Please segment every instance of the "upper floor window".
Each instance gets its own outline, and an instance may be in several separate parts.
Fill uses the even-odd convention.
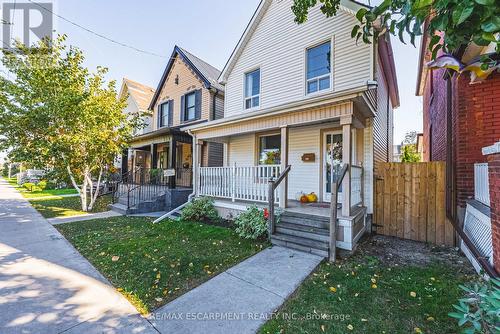
[[[306,86],[308,94],[331,88],[330,87],[331,77],[331,43],[329,41],[320,45],[307,49]]]
[[[188,93],[185,97],[184,121],[188,121],[195,120],[196,118],[196,92]]]
[[[251,72],[245,73],[245,98],[244,103],[245,109],[249,109],[257,107],[260,105],[260,68]]]
[[[162,103],[159,108],[159,113],[158,118],[159,128],[164,127],[169,125],[169,117],[170,105],[170,101],[167,102],[163,103]]]

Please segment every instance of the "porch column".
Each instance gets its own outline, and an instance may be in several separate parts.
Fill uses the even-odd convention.
[[[193,166],[193,190],[196,197],[200,196],[199,195],[200,181],[199,175],[200,176],[201,151],[201,145],[200,143],[196,138],[194,135],[192,148],[193,152],[192,154]]]
[[[288,127],[284,125],[281,129],[281,150],[280,148],[281,156],[280,158],[281,162],[281,173],[285,170],[288,164]],[[287,208],[288,180],[288,176],[282,182],[279,189],[279,208]]]
[[[156,169],[157,167],[157,148],[158,144],[151,144],[151,167],[152,169]]]
[[[342,216],[350,216],[351,212],[351,176],[352,154],[352,141],[351,134],[352,126],[351,119],[341,119],[342,131],[343,131],[342,146],[342,155],[344,164],[348,164],[348,168],[342,184],[342,196],[343,200],[342,207]]]
[[[177,145],[177,141],[172,138],[171,137],[169,144],[170,145],[168,161],[168,166],[169,168],[174,170],[174,173],[176,172],[176,158],[177,154],[176,153]],[[175,189],[176,185],[176,175],[174,174],[174,176],[170,176],[169,181],[169,185],[171,189]]]
[[[224,142],[223,145],[223,166],[229,166],[229,142]]]

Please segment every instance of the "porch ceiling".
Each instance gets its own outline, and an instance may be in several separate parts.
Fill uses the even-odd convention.
[[[277,114],[264,115],[258,118],[242,119],[237,122],[231,123],[220,123],[214,126],[193,130],[198,140],[203,140],[226,137],[238,134],[249,133],[272,130],[285,126],[290,126],[307,125],[329,121],[338,120],[345,116],[349,116],[353,114],[353,102],[349,101],[342,103],[293,111],[289,111]]]

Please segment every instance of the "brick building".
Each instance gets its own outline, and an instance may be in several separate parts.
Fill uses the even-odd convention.
[[[466,202],[474,197],[474,163],[485,163],[495,158],[483,154],[483,148],[497,143],[500,139],[500,73],[494,72],[484,81],[472,84],[470,74],[465,72],[460,75],[454,71],[445,69],[438,69],[430,70],[424,65],[431,59],[428,51],[428,39],[426,35],[422,40],[416,95],[423,96],[423,151],[424,161],[447,161],[447,213],[450,218],[456,218],[462,224],[465,213]],[[495,209],[500,210],[498,191],[499,183],[490,181],[491,212],[492,220],[492,235],[500,236],[500,227],[494,223]],[[474,45],[463,49],[461,63],[468,63],[480,55],[491,51],[491,47],[482,48]],[[500,260],[500,239],[493,238],[494,253],[498,255],[495,260]],[[496,269],[500,270],[500,261],[498,261]]]

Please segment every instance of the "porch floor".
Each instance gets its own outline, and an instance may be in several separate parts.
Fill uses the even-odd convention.
[[[315,216],[326,217],[330,217],[330,203],[326,202],[306,203],[302,203],[296,200],[288,200],[287,206],[284,211],[306,214]],[[257,207],[262,208],[268,207],[267,204],[262,202],[256,202],[240,200],[232,201],[231,199],[227,199],[217,198],[215,201],[215,205],[227,208],[241,210],[245,210],[247,206],[253,205],[257,205]],[[356,216],[360,210],[364,208],[361,206],[357,206],[352,208],[351,216]],[[337,217],[340,218],[342,217],[347,218],[342,215],[341,204],[338,205]]]

